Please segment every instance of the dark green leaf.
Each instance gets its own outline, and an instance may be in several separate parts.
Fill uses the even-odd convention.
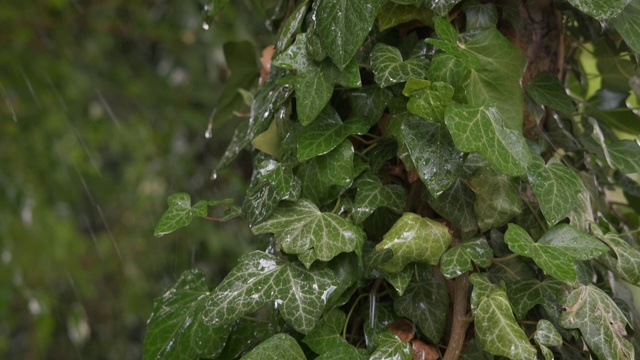
[[[377,43],[371,53],[371,68],[375,75],[375,81],[382,87],[386,87],[390,85],[407,81],[411,77],[421,79],[425,78],[428,66],[428,60],[421,57],[413,57],[403,62],[402,56],[398,48],[381,43]]]
[[[640,251],[632,246],[621,238],[619,234],[612,232],[604,233],[597,225],[592,224],[591,229],[593,234],[608,245],[614,253],[609,253],[601,256],[601,259],[605,266],[606,266],[621,277],[633,284],[640,285]]]
[[[348,359],[358,359],[359,355],[355,347],[350,344],[341,336],[346,319],[345,313],[337,309],[333,309],[323,317],[321,323],[316,326],[308,335],[304,337],[303,342],[308,345],[311,350],[320,355],[330,353],[333,351],[338,351],[349,356]]]
[[[375,350],[371,355],[370,360],[386,360],[390,359],[399,360],[412,360],[412,349],[411,344],[401,341],[393,332],[385,331],[376,336],[375,339],[377,346]]]
[[[291,254],[297,254],[302,262],[308,267],[317,259],[324,261],[329,261],[342,252],[360,252],[364,239],[364,234],[361,229],[349,221],[333,213],[323,213],[311,202],[303,199],[293,204],[283,206],[277,209],[269,219],[256,226],[252,230],[255,234],[274,233],[278,245],[285,252]]]
[[[233,134],[231,141],[222,157],[219,161],[214,170],[212,177],[215,181],[217,171],[227,166],[234,160],[235,160],[239,153],[249,145],[251,141],[251,138],[249,138],[249,122],[243,119],[238,125]]]
[[[406,108],[412,113],[432,122],[444,123],[444,116],[445,108],[452,102],[452,98],[454,94],[454,90],[452,86],[447,83],[441,82],[433,82],[429,87],[411,92],[409,101]]]
[[[483,236],[476,236],[446,251],[442,256],[440,262],[440,269],[445,278],[450,279],[457,277],[465,272],[472,270],[472,261],[479,266],[483,268],[487,268],[492,264],[493,252],[486,240]]]
[[[400,186],[395,184],[385,185],[376,177],[366,174],[358,178],[354,185],[357,189],[352,216],[353,221],[357,224],[361,223],[378,208],[382,207],[386,207],[399,214],[403,212],[406,200],[406,195],[404,189]]]
[[[427,78],[428,78],[435,82],[437,81],[447,83],[453,87],[457,88],[463,85],[468,69],[462,61],[452,55],[444,53],[438,53],[433,57],[427,73]]]
[[[187,226],[191,222],[194,217],[200,217],[207,216],[208,202],[203,200],[199,201],[192,208],[190,195],[186,193],[177,193],[167,197],[168,208],[162,216],[155,229],[154,234],[157,237],[168,234],[180,228]],[[225,203],[233,202],[229,198]]]
[[[558,78],[547,72],[539,72],[532,80],[526,84],[526,92],[539,104],[548,106],[564,114],[571,115],[575,110],[574,105],[571,99],[567,94],[564,87],[560,82]]]
[[[220,324],[213,326],[204,323],[202,315],[209,292],[204,275],[200,270],[191,270],[182,274],[176,284],[155,301],[153,311],[148,323],[148,331],[143,343],[144,355],[143,360],[180,359],[194,359],[215,357],[221,354],[231,327],[226,324]]]
[[[230,333],[223,351],[219,356],[220,359],[236,359],[245,354],[258,345],[274,335],[277,331],[276,327],[271,322],[262,322],[252,318],[240,318],[233,326],[230,330]]]
[[[429,25],[433,16],[433,12],[426,8],[415,5],[407,5],[390,2],[386,2],[377,14],[378,24],[380,31],[395,27],[397,25],[409,22],[413,20],[418,20],[424,24]]]
[[[612,18],[620,14],[625,7],[630,3],[630,0],[568,0],[571,4],[583,12],[599,20],[608,19]]]
[[[293,171],[288,167],[283,164],[269,158],[260,164],[257,170],[261,177],[271,185],[275,191],[279,200],[288,200],[293,201],[297,200],[300,194],[301,188],[300,180],[293,175]]]
[[[626,173],[633,173],[640,172],[640,147],[637,141],[631,140],[619,140],[607,145],[608,154],[615,167]]]
[[[382,271],[382,276],[390,283],[401,297],[406,290],[410,283],[413,276],[414,270],[413,266],[406,266],[402,271],[393,273],[386,272]]]
[[[433,10],[437,14],[441,16],[446,16],[449,12],[455,5],[462,0],[424,0],[425,5]]]
[[[476,0],[464,3],[463,7],[466,17],[466,27],[468,30],[473,29],[481,29],[495,27],[499,19],[498,11],[495,3],[490,3],[482,4]]]
[[[373,250],[373,245],[371,245],[368,253],[365,249],[365,255],[363,260],[364,264],[364,273],[366,277],[370,278],[376,270],[376,268],[380,268],[384,264],[391,260],[393,257],[393,251],[390,249],[377,250]]]
[[[612,23],[630,48],[637,53],[640,53],[640,1],[636,0],[631,0],[627,6],[619,15],[612,19]]]
[[[351,114],[367,120],[366,123],[370,126],[372,126],[378,122],[393,95],[387,90],[374,85],[371,85],[360,89],[351,91],[346,94],[351,106]]]
[[[511,178],[497,172],[490,168],[481,168],[470,180],[471,187],[474,191],[476,198],[474,205],[474,209],[481,232],[507,224],[511,219],[520,214],[522,210],[520,196],[516,185]]]
[[[302,360],[306,360],[306,357],[300,346],[294,338],[285,333],[280,333],[273,336],[256,347],[250,352],[241,358],[241,360],[276,360],[281,359]]]
[[[299,31],[301,27],[308,9],[308,0],[305,0],[298,4],[298,5],[293,11],[282,26],[279,32],[278,39],[275,46],[275,50],[278,52],[282,51],[290,45],[294,34]]]
[[[536,342],[540,345],[551,346],[555,346],[562,345],[563,340],[560,334],[550,321],[542,319],[538,321],[534,338]]]
[[[242,211],[251,225],[259,224],[261,222],[270,217],[280,201],[280,197],[276,188],[268,182],[263,181],[253,185],[247,191],[242,207]]]
[[[507,293],[512,305],[514,313],[517,319],[521,319],[536,305],[542,305],[548,308],[557,306],[558,300],[558,295],[562,289],[563,283],[555,280],[546,280],[542,282],[534,279],[529,280],[524,280],[510,283],[507,289]]]
[[[217,326],[230,323],[243,316],[258,309],[270,301],[274,301],[286,322],[301,333],[307,333],[314,328],[325,306],[328,297],[333,288],[337,285],[334,275],[329,269],[322,267],[315,267],[311,270],[307,270],[297,263],[287,261],[259,251],[255,251],[241,257],[238,264],[206,299],[206,303],[202,315],[206,324]]]
[[[446,190],[436,199],[429,195],[428,203],[438,214],[452,222],[459,231],[463,238],[467,238],[477,232],[478,226],[478,221],[475,214],[474,207],[476,197],[474,193],[463,179],[458,179],[453,185]]]

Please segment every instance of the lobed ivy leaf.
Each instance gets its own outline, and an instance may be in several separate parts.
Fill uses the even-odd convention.
[[[341,311],[334,308],[324,316],[322,320],[309,334],[304,337],[302,341],[309,346],[310,349],[319,355],[331,354],[336,351],[348,359],[357,359],[360,357],[355,347],[350,344],[341,336],[346,320],[345,314]]]
[[[605,234],[598,226],[592,223],[591,230],[594,235],[608,245],[613,252],[614,256],[610,253],[605,254],[600,257],[601,262],[608,268],[624,279],[635,285],[640,285],[640,251],[622,239],[620,235],[614,232],[609,232]]]
[[[594,354],[600,359],[635,359],[634,349],[632,344],[626,339],[627,335],[626,328],[628,321],[613,300],[605,293],[594,285],[583,285],[570,293],[563,305],[565,310],[560,319],[560,326],[570,329],[576,328],[580,330],[582,337]]]
[[[463,7],[466,17],[466,29],[484,29],[494,27],[498,24],[499,17],[497,8],[495,3],[489,3],[483,4],[476,1],[464,3]]]
[[[400,185],[394,184],[384,185],[378,178],[367,173],[358,178],[354,185],[357,191],[351,216],[353,220],[356,224],[360,224],[377,209],[381,207],[385,207],[399,214],[402,214],[406,201],[406,194],[404,190]]]
[[[272,121],[274,116],[278,111],[293,94],[294,88],[291,83],[291,79],[286,77],[287,73],[285,70],[272,67],[263,85],[257,88],[252,101],[249,122],[246,139],[251,140],[268,129]]]
[[[405,82],[411,77],[419,79],[425,78],[428,66],[428,60],[421,57],[413,57],[404,61],[398,48],[381,43],[377,43],[371,52],[371,68],[374,74],[375,82],[383,88],[398,83]]]
[[[281,27],[278,35],[277,40],[275,47],[276,52],[280,52],[284,50],[291,44],[294,34],[299,31],[302,26],[304,19],[308,9],[308,0],[304,0],[298,4],[289,17],[285,21]]]
[[[201,270],[193,269],[183,273],[178,281],[160,297],[155,301],[152,313],[148,322],[147,334],[143,341],[144,360],[176,359],[183,359],[216,358],[222,351],[231,329],[229,324],[217,324],[213,326],[204,322],[202,316],[209,293],[204,274]]]
[[[453,223],[460,233],[463,238],[467,238],[477,232],[478,226],[478,221],[474,210],[474,206],[476,198],[475,194],[463,179],[459,178],[446,190],[436,198],[429,196],[428,201],[429,205],[439,214]]]
[[[538,242],[534,242],[524,229],[514,224],[510,224],[505,235],[505,241],[513,252],[533,259],[540,268],[555,278],[562,281],[577,281],[576,267],[574,261],[591,259],[608,251],[608,247],[596,238],[580,231],[570,225],[564,224],[557,225],[548,230]]]
[[[297,263],[278,258],[260,251],[255,251],[241,257],[238,264],[213,291],[206,298],[206,303],[201,315],[204,320],[205,324],[216,326],[231,323],[239,318],[260,308],[269,302],[274,301],[285,321],[297,331],[306,334],[315,327],[325,306],[328,297],[332,290],[338,285],[333,272],[325,267],[315,267],[311,270],[307,270]]]
[[[154,235],[158,237],[168,234],[180,228],[185,227],[196,217],[202,217],[207,216],[208,206],[215,206],[220,204],[227,205],[232,203],[233,199],[227,199],[220,201],[212,201],[210,202],[203,200],[198,201],[195,205],[191,206],[191,198],[189,194],[185,193],[176,193],[171,195],[167,198],[168,208],[162,216],[155,228]]]
[[[259,224],[261,222],[270,217],[280,201],[280,198],[277,189],[267,181],[261,181],[249,187],[242,205],[242,211],[251,225]]]
[[[436,14],[442,16],[446,16],[456,4],[462,0],[424,0],[424,4],[428,7],[432,9]]]
[[[384,331],[375,336],[375,341],[377,345],[376,348],[369,358],[369,360],[385,360],[389,359],[400,360],[409,360],[413,359],[413,354],[411,344],[404,342],[394,333],[390,331]]]
[[[469,70],[468,69],[461,60],[450,54],[438,52],[432,59],[427,74],[427,78],[435,82],[443,82],[448,84],[454,88],[458,88],[462,86]]]
[[[273,336],[278,330],[276,324],[269,322],[260,322],[253,318],[241,318],[234,323],[230,330],[230,333],[225,346],[218,358],[223,359],[237,359],[250,351],[258,345]]]
[[[528,279],[510,283],[507,289],[507,293],[512,305],[514,313],[517,319],[522,319],[536,305],[542,305],[548,309],[555,306],[559,300],[559,295],[563,289],[564,283],[554,280],[547,279],[541,282],[535,279]]]
[[[628,3],[627,7],[611,20],[615,28],[625,41],[630,48],[637,53],[640,53],[640,1],[636,0],[632,0]]]
[[[431,122],[435,122],[444,123],[444,113],[445,109],[452,101],[454,93],[454,88],[446,82],[433,82],[429,87],[411,92],[407,107],[410,112],[423,118]]]
[[[232,137],[230,142],[215,168],[212,177],[215,179],[217,171],[227,166],[236,159],[240,152],[244,149],[250,144],[251,140],[249,136],[249,121],[243,119],[237,126]]]
[[[376,245],[376,250],[388,249],[392,249],[394,256],[391,260],[382,266],[382,270],[389,272],[399,272],[408,264],[414,262],[420,262],[435,265],[439,262],[440,257],[452,241],[451,235],[446,226],[431,219],[422,217],[413,213],[404,213],[403,215],[384,236],[382,241]]]
[[[575,107],[573,102],[566,92],[564,86],[559,82],[558,78],[547,72],[540,72],[530,81],[526,85],[526,92],[539,104],[547,106],[564,114],[569,115],[573,114],[575,110]]]
[[[522,212],[520,195],[516,185],[511,178],[490,168],[481,168],[469,181],[472,188],[475,193],[476,199],[474,205],[474,211],[478,220],[478,224],[481,232],[507,224],[511,220]]]
[[[303,360],[307,360],[302,349],[295,339],[291,335],[284,333],[280,333],[275,335],[258,345],[250,352],[241,358],[241,360],[276,360],[280,359]]]
[[[450,279],[456,278],[465,272],[473,270],[472,261],[480,267],[485,268],[491,266],[493,257],[493,252],[484,236],[479,235],[467,240],[452,248],[447,250],[442,256],[440,260],[440,269],[445,278]]]
[[[355,114],[357,117],[366,119],[366,123],[370,127],[377,123],[381,116],[382,116],[387,105],[393,96],[392,93],[375,85],[371,85],[355,90],[351,91],[346,94],[348,100],[351,108],[351,114]]]
[[[413,20],[417,20],[427,25],[431,24],[431,19],[433,15],[433,12],[426,8],[418,5],[406,4],[402,4],[391,2],[386,2],[377,14],[378,26],[381,31],[395,27],[397,25],[409,22]]]
[[[501,116],[496,108],[483,106],[478,108],[470,105],[450,104],[445,111],[445,122],[458,149],[465,152],[478,152],[495,168],[507,175],[514,176],[523,175],[530,160],[529,150],[525,140],[520,132],[508,129],[504,124]]]
[[[295,177],[291,168],[280,162],[278,162],[272,159],[268,159],[258,166],[258,171],[263,180],[267,181],[273,188],[277,196],[278,200],[287,200],[294,201],[298,199],[301,191],[301,184],[299,179]]]
[[[414,269],[410,266],[406,266],[402,271],[393,273],[382,271],[382,277],[397,291],[398,295],[402,296],[406,290],[410,283],[413,276]]]
[[[640,172],[640,146],[637,141],[631,140],[618,140],[607,145],[608,154],[615,167],[625,173],[633,173]]]
[[[443,280],[437,280],[434,276],[430,267],[424,267],[420,266],[416,272],[416,276],[412,282],[411,281],[403,294],[393,300],[393,307],[397,315],[410,319],[415,323],[423,334],[436,345],[439,342],[444,332],[446,321],[446,317],[449,306],[449,297],[446,285]]]
[[[487,297],[495,290],[499,288],[499,287],[491,282],[485,273],[472,273],[469,277],[469,281],[473,286],[473,290],[471,294],[470,300],[470,304],[472,312],[476,312],[481,301],[482,300]]]
[[[315,14],[312,20],[315,31],[324,51],[328,54],[339,69],[344,69],[354,56],[371,29],[377,14],[384,2],[383,0],[325,0],[318,3]]]
[[[529,165],[527,173],[529,181],[539,203],[542,212],[549,225],[553,225],[565,218],[576,205],[578,201],[578,196],[583,188],[581,181],[577,174],[559,162],[551,162],[545,165],[543,160],[537,155]]]
[[[537,322],[536,329],[534,336],[535,341],[540,345],[549,346],[558,346],[563,344],[563,340],[560,334],[550,321],[542,319]]]
[[[401,127],[401,140],[407,148],[411,159],[418,175],[433,197],[437,197],[454,183],[462,171],[463,159],[464,154],[457,150],[445,126],[437,123],[430,123],[419,117],[413,116],[407,116],[404,120]]]
[[[315,260],[328,261],[343,252],[361,252],[364,239],[364,234],[362,230],[351,222],[335,214],[321,212],[313,202],[301,198],[298,202],[279,207],[269,219],[256,226],[252,229],[255,234],[274,233],[278,246],[285,252],[291,254],[297,254],[308,269]]]
[[[366,118],[360,117],[349,118],[343,123],[337,112],[329,105],[327,105],[312,124],[302,128],[298,141],[298,147],[297,152],[298,160],[302,162],[317,156],[325,154],[332,150],[344,141],[350,135],[357,134],[361,135],[366,133],[369,129],[369,125]]]
[[[393,251],[390,249],[374,250],[372,242],[368,242],[365,244],[364,257],[363,255],[364,273],[365,277],[369,278],[376,278],[377,267],[378,269],[384,264],[393,258]]]
[[[584,13],[599,20],[609,19],[614,17],[621,13],[624,8],[629,4],[631,0],[569,0],[570,3]]]

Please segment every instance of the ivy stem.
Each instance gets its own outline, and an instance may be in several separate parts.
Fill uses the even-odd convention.
[[[341,197],[338,197],[335,205],[331,212],[335,214],[339,209],[341,202]]]
[[[354,302],[347,315],[343,329],[342,337],[346,340],[346,335],[348,324],[352,314],[360,300],[365,297],[370,295],[368,293],[364,293],[359,295]]]
[[[206,216],[202,216],[202,218],[213,222],[219,222],[222,220],[219,218],[212,217]]]
[[[443,360],[455,360],[459,359],[465,340],[465,336],[469,323],[467,319],[467,309],[468,279],[468,272],[466,272],[455,279],[453,299],[453,314],[451,334]]]

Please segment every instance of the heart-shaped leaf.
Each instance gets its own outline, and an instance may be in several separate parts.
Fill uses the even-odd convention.
[[[404,208],[406,200],[406,195],[404,189],[400,186],[395,184],[385,185],[376,177],[369,174],[363,174],[354,184],[357,190],[352,215],[353,221],[357,224],[361,223],[378,208],[382,207],[386,207],[399,214],[401,214]]]
[[[469,180],[475,195],[474,211],[478,220],[478,224],[482,232],[507,224],[509,221],[522,212],[522,206],[517,186],[512,179],[490,168],[482,168]]]
[[[421,79],[425,78],[428,66],[428,62],[425,58],[419,57],[413,57],[403,62],[402,56],[398,48],[381,43],[377,43],[371,53],[371,68],[374,73],[376,83],[384,88],[390,85],[407,81],[411,77]]]
[[[446,251],[442,256],[440,262],[440,268],[442,273],[448,280],[459,276],[465,272],[472,270],[472,261],[479,266],[483,268],[487,268],[492,264],[493,252],[486,239],[482,236],[476,236]]]
[[[304,353],[300,346],[294,338],[285,333],[279,333],[266,340],[256,347],[250,352],[243,356],[240,360],[276,360],[281,359],[302,360],[306,360]]]

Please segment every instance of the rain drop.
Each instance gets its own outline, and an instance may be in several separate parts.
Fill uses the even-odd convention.
[[[202,24],[202,28],[206,31],[207,30],[209,30],[210,26],[207,22],[203,22]]]
[[[210,178],[213,181],[215,181],[217,178],[218,177],[217,170],[213,170],[213,171]]]

